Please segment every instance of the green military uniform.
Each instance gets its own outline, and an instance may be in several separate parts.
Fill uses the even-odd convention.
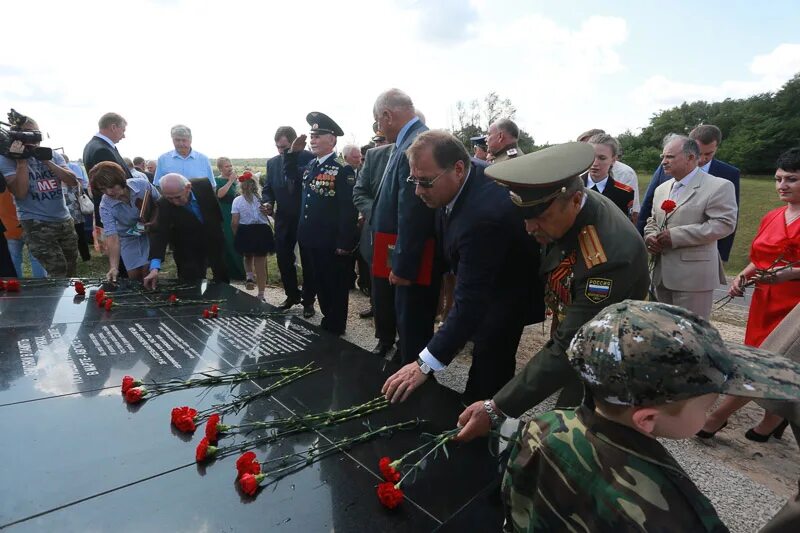
[[[546,413],[525,425],[511,453],[502,488],[505,502],[507,531],[615,531],[673,531],[678,532],[727,531],[709,501],[696,487],[681,467],[657,440],[646,436],[631,428],[605,419],[584,406],[576,410],[559,410]]]
[[[524,155],[524,153],[517,145],[517,143],[513,143],[513,144],[505,147],[500,150],[496,153],[491,154],[494,156],[493,163],[498,163]]]
[[[571,229],[546,250],[540,273],[546,277],[547,304],[554,311],[554,321],[557,325],[551,338],[520,372],[495,395],[494,402],[508,416],[518,416],[564,387],[559,406],[574,407],[580,403],[584,389],[567,361],[565,352],[576,331],[587,321],[607,305],[626,299],[644,299],[649,285],[647,254],[643,240],[627,217],[608,199],[593,191],[585,191],[586,200]],[[582,173],[591,163],[595,154],[591,146],[583,143],[569,143],[546,149],[505,163],[490,166],[485,173],[512,190],[512,198],[518,205],[526,203],[517,193],[539,197],[549,191],[544,187],[528,189],[522,182],[529,175],[534,181],[538,170],[545,179],[557,185],[564,179]],[[520,178],[514,177],[514,167],[518,167]]]
[[[727,531],[711,505],[661,443],[631,426],[610,420],[585,405],[575,410],[559,410],[544,414],[526,425],[515,441],[502,485],[509,531]],[[625,407],[659,406],[708,394],[722,393],[756,398],[795,399],[800,395],[800,364],[762,350],[725,343],[708,321],[682,308],[660,303],[628,300],[607,307],[578,330],[566,354],[595,399]],[[695,413],[687,413],[688,419],[696,418]],[[703,403],[690,408],[703,409]]]

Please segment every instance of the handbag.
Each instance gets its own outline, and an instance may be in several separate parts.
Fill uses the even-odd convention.
[[[78,203],[80,207],[80,210],[83,215],[89,215],[94,214],[94,204],[92,200],[87,193],[85,189],[79,183],[76,192],[76,196]]]

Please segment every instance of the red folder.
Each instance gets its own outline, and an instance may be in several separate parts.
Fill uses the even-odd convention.
[[[374,237],[372,274],[377,277],[382,278],[388,278],[389,274],[392,269],[392,257],[398,236],[395,234],[375,232]],[[424,244],[418,276],[414,283],[427,286],[431,284],[432,276],[435,243],[433,239],[427,239]]]

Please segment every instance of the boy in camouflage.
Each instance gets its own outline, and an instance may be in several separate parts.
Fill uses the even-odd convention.
[[[507,531],[727,531],[709,501],[656,438],[682,439],[693,436],[703,425],[707,411],[720,393],[757,398],[797,400],[800,396],[800,364],[756,348],[724,343],[710,322],[680,307],[660,303],[627,300],[605,308],[577,332],[567,352],[572,366],[576,369],[594,401],[594,410],[585,405],[573,410],[556,410],[538,417],[523,427],[511,453],[503,484]]]

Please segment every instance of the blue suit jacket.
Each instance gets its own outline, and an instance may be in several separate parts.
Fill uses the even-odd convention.
[[[643,235],[645,226],[649,217],[652,215],[652,203],[656,187],[672,178],[664,172],[663,168],[660,164],[654,173],[645,195],[642,201],[637,226],[639,233]],[[740,205],[740,173],[739,169],[729,164],[713,158],[708,173],[714,176],[725,179],[733,183],[735,192],[737,207]],[[723,261],[728,261],[735,235],[735,230],[733,233],[717,242],[718,250]]]
[[[276,203],[275,218],[298,217],[300,213],[302,192],[302,185],[297,185],[290,194],[283,168],[284,164],[284,155],[277,155],[267,160],[267,173],[262,192],[262,201],[266,203]],[[300,168],[304,168],[314,157],[311,152],[304,150],[297,155],[297,163]]]
[[[287,153],[284,157],[284,170],[287,180],[294,180],[296,189],[302,189],[301,209],[297,235],[298,243],[305,247],[330,250],[339,249],[353,251],[357,243],[357,212],[352,200],[352,190],[355,183],[355,175],[352,167],[340,164],[333,154],[319,166],[315,157],[303,168],[298,165],[299,153]]]
[[[396,147],[389,161],[373,207],[371,222],[373,231],[399,235],[392,256],[392,270],[395,275],[408,280],[417,280],[425,240],[434,237],[434,210],[429,209],[415,194],[415,185],[405,182],[410,173],[409,163],[405,152],[417,136],[428,129],[423,123],[417,121],[409,129],[401,144]]]
[[[508,190],[484,175],[485,163],[473,160],[471,173],[449,215],[445,221],[444,207],[437,210],[437,236],[442,248],[445,261],[456,276],[453,307],[444,323],[428,344],[428,349],[442,364],[448,364],[464,345],[478,331],[487,328],[501,331],[511,323],[526,324],[543,321],[544,315],[543,283],[538,275],[540,259],[538,243],[526,233],[521,211],[511,201]]]

